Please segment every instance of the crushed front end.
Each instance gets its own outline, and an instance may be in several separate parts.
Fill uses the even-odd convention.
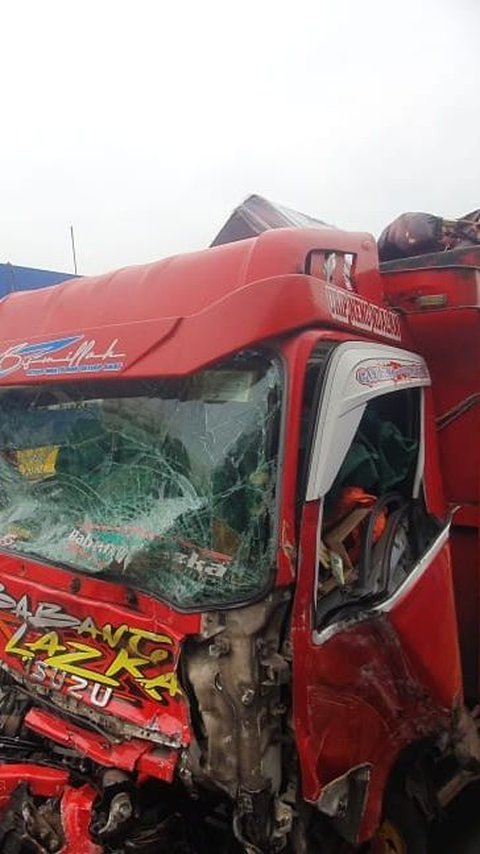
[[[282,378],[281,364],[267,353],[249,352],[183,380],[62,383],[5,387],[0,393],[0,763],[0,850],[7,852],[182,852],[282,850],[290,829],[292,809],[279,793],[287,788],[282,764],[287,685],[289,681],[288,640],[284,635],[289,593],[270,589],[274,552]]]

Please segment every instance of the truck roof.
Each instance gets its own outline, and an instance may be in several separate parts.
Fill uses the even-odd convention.
[[[0,301],[0,383],[9,383],[69,378],[80,379],[94,374],[121,373],[129,376],[180,375],[193,371],[235,351],[303,327],[319,324],[352,328],[390,342],[402,338],[397,314],[383,307],[376,243],[370,235],[323,229],[288,229],[268,230],[257,237],[99,276],[69,282],[36,292],[12,294]],[[353,262],[352,271],[347,270],[346,258]]]

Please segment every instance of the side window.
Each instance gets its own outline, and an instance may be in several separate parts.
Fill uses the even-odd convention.
[[[367,605],[390,596],[407,577],[439,528],[437,522],[428,516],[419,490],[419,471],[422,461],[422,388],[410,387],[375,396],[362,409],[361,418],[331,487],[323,497],[322,527],[318,553],[318,581],[316,595],[316,623],[318,628],[334,618],[340,618],[342,611],[363,604]]]

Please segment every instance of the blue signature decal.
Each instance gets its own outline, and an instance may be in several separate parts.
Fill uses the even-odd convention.
[[[95,339],[88,339],[83,335],[73,335],[32,343],[26,342],[12,346],[0,352],[0,379],[15,373],[22,372],[28,377],[69,375],[84,373],[107,372],[118,372],[124,369],[125,354],[117,352],[118,339],[112,340],[105,350],[98,352]]]

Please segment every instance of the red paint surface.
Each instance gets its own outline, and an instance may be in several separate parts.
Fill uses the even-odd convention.
[[[65,843],[61,850],[60,854],[102,854],[103,847],[96,845],[91,838],[89,831],[92,815],[92,809],[97,793],[91,786],[85,785],[78,788],[67,786],[61,801],[61,812],[62,822],[65,838]]]
[[[28,376],[21,366],[12,370],[18,359],[7,354],[14,346],[35,344],[63,336],[82,335],[81,345],[92,344],[94,353],[104,354],[114,341],[113,350],[122,357],[123,369],[107,375],[126,377],[180,375],[200,368],[235,351],[294,330],[323,324],[344,327],[349,323],[333,319],[323,284],[316,277],[303,275],[310,252],[318,250],[342,250],[356,256],[354,283],[358,297],[371,301],[374,309],[382,304],[375,242],[369,235],[342,233],[325,230],[282,229],[263,233],[256,238],[162,261],[139,268],[134,267],[96,278],[75,280],[53,288],[10,295],[0,304],[0,326],[5,330],[0,351],[0,384],[45,382],[45,375]],[[80,373],[69,373],[68,380],[86,378]],[[80,360],[83,365],[96,363],[89,355]],[[97,371],[88,372],[88,378],[107,376]],[[49,381],[66,380],[64,375],[48,376]]]
[[[410,743],[448,727],[452,708],[461,696],[461,679],[448,547],[444,547],[415,585],[389,613],[371,615],[354,624],[347,625],[319,646],[312,640],[313,562],[311,558],[314,547],[318,508],[312,504],[306,508],[303,521],[302,546],[303,558],[295,608],[293,636],[294,652],[294,720],[301,765],[303,793],[307,800],[315,803],[325,785],[357,765],[372,764],[372,776],[362,829],[362,839],[369,838],[380,818],[383,792],[389,773],[402,749]]]
[[[139,770],[144,773],[149,769],[154,772],[151,776],[159,777],[168,782],[172,781],[178,755],[172,750],[157,751],[147,760],[145,755],[155,748],[148,740],[130,739],[119,743],[111,742],[107,738],[80,727],[68,721],[63,721],[60,728],[58,718],[54,715],[39,709],[30,709],[25,718],[25,725],[42,736],[56,743],[77,751],[80,755],[85,756],[101,766],[118,768],[128,772]]]
[[[22,658],[21,651],[29,649],[28,644],[38,644],[53,632],[66,653],[75,653],[79,644],[94,651],[96,658],[75,663],[87,672],[89,681],[100,680],[133,633],[126,630],[146,632],[147,637],[140,639],[131,654],[140,677],[136,678],[124,667],[114,675],[119,686],[113,688],[109,704],[95,711],[114,716],[183,744],[190,741],[190,731],[188,706],[181,691],[172,697],[168,688],[155,690],[161,700],[149,697],[143,679],[151,680],[176,671],[181,641],[185,635],[199,632],[200,620],[198,615],[182,615],[150,597],[139,594],[135,609],[127,605],[128,591],[122,586],[83,576],[79,583],[80,591],[74,594],[70,592],[73,578],[79,577],[67,571],[12,557],[2,556],[0,582],[3,586],[0,598],[0,656],[7,666],[29,681],[33,692],[38,684],[45,688],[50,684],[48,679],[40,683],[33,678],[36,671],[27,669],[28,659]],[[30,614],[35,614],[42,603],[47,603],[80,620],[91,619],[98,628],[110,626],[110,636],[124,627],[124,640],[112,647],[101,635],[78,634],[76,627],[36,628],[33,620],[29,619],[26,635],[15,644],[16,653],[12,649],[12,636],[24,622],[23,617],[5,606],[5,597],[12,597],[17,603],[24,598]],[[141,663],[159,646],[166,651],[167,659],[158,663]],[[46,662],[48,651],[36,648],[34,661]],[[60,692],[67,696],[74,686],[69,675]],[[169,639],[169,643],[158,644],[148,639],[150,633]],[[83,703],[92,706],[90,690],[81,694]],[[55,679],[53,664],[46,672]]]
[[[255,239],[48,290],[12,295],[0,304],[0,322],[10,338],[3,336],[0,357],[9,347],[77,333],[94,341],[96,352],[104,352],[115,339],[115,351],[125,354],[121,377],[177,375],[198,369],[236,350],[295,331],[297,337],[283,343],[283,355],[295,369],[289,385],[277,583],[292,583],[298,543],[295,522],[296,463],[304,363],[316,334],[310,328],[342,330],[335,337],[359,340],[359,330],[333,317],[320,279],[302,274],[308,254],[320,248],[356,253],[355,286],[359,296],[381,304],[381,284],[374,245],[369,236],[340,234],[329,230],[268,232]],[[365,761],[373,766],[361,836],[366,839],[376,826],[389,773],[403,747],[450,724],[451,710],[462,694],[449,550],[444,547],[409,591],[388,614],[379,614],[344,628],[319,647],[312,642],[312,603],[318,505],[312,504],[304,509],[300,540],[300,564],[293,619],[294,719],[305,798],[315,802],[325,784]],[[478,388],[479,350],[477,285],[475,275],[448,271],[411,271],[383,279],[392,301],[406,312],[406,336],[427,359],[433,377],[436,411],[441,414]],[[185,615],[142,594],[132,607],[126,588],[29,561],[2,556],[0,580],[15,599],[26,595],[34,607],[48,601],[83,619],[91,616],[97,625],[130,625],[171,636],[171,662],[175,668],[183,639],[200,631],[200,615]],[[101,737],[38,710],[29,712],[28,721],[34,730],[85,753],[100,762],[169,779],[174,766],[147,741],[133,740],[113,749]],[[475,525],[477,516],[466,511],[478,505],[479,408],[439,435],[447,500],[461,500],[464,524]],[[188,709],[183,696],[168,697],[163,704],[146,697],[139,684],[125,672],[121,688],[104,712],[188,743],[190,736]],[[62,800],[62,815],[67,841],[63,854],[94,854],[99,850],[89,838],[88,830],[95,793],[90,787],[66,788]],[[0,798],[8,799],[21,771],[37,794],[59,794],[68,778],[61,772],[24,764],[6,767]],[[426,457],[427,499],[433,513],[445,510],[436,460],[435,433],[429,401]],[[4,648],[21,618],[0,610],[0,656],[9,667],[25,677],[24,661]],[[460,551],[471,567],[457,578],[459,596],[478,589],[478,540]],[[411,294],[443,292],[448,290],[449,311],[417,312]],[[22,370],[0,376],[0,383],[45,382],[43,377],[27,378]],[[101,674],[115,651],[99,639],[103,659],[88,665]],[[61,628],[62,642],[73,643],[70,629]],[[72,581],[81,585],[73,594]],[[468,625],[476,623],[469,612]]]
[[[440,269],[397,270],[382,275],[384,287],[390,302],[404,312],[406,326],[416,349],[425,356],[430,369],[436,414],[440,419],[437,431],[442,479],[446,500],[455,511],[452,524],[453,573],[466,693],[474,704],[480,695],[480,515],[479,508],[480,486],[480,341],[480,249],[462,249],[455,265]],[[416,299],[441,294],[445,303],[443,307],[421,309]],[[471,404],[464,412],[454,410],[459,404],[469,400]],[[449,423],[443,423],[444,416],[453,410],[454,416]],[[436,486],[431,495],[439,492]]]
[[[30,763],[0,764],[0,808],[6,808],[14,792],[20,784],[26,784],[31,795],[44,798],[61,798],[60,806],[63,832],[65,837],[65,843],[62,847],[61,854],[101,854],[103,849],[95,844],[90,836],[89,827],[92,816],[92,807],[97,794],[93,788],[87,785],[75,788],[68,785],[69,777],[68,772]]]
[[[41,797],[60,797],[69,778],[68,772],[31,763],[0,763],[0,807],[4,808],[17,786],[22,783],[26,783],[33,795]]]

